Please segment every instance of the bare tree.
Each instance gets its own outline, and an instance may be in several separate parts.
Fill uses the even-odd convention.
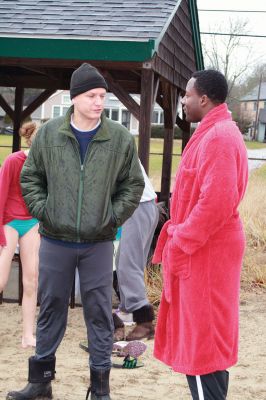
[[[243,35],[248,33],[248,24],[247,20],[239,19],[234,19],[229,18],[227,22],[215,27],[209,27],[210,32],[228,33],[228,36],[222,36],[211,34],[203,38],[203,48],[205,59],[205,64],[207,67],[216,69],[222,72],[225,76],[229,84],[229,92],[228,97],[230,98],[235,85],[240,83],[241,79],[245,76],[248,71],[254,64],[255,60],[252,60],[251,54],[252,52],[252,48],[250,43],[247,39],[236,35]]]
[[[246,79],[244,83],[242,88],[243,94],[244,95],[248,93],[257,86],[259,85],[260,78],[262,75],[262,82],[265,82],[266,80],[266,64],[264,61],[264,63],[257,65],[256,66]]]

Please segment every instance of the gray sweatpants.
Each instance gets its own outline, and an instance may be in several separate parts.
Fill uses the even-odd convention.
[[[89,345],[90,365],[93,369],[107,369],[111,367],[110,359],[112,350],[113,338],[112,297],[113,259],[113,245],[112,241],[93,243],[87,248],[71,248],[42,239],[40,248],[39,281],[38,297],[40,304],[40,311],[37,323],[36,342],[36,358],[40,359],[55,355],[57,349],[65,333],[71,291],[76,268],[78,268],[80,279],[80,286],[84,317],[86,325]]]
[[[144,272],[147,262],[148,255],[155,229],[157,225],[159,216],[158,209],[154,200],[141,203],[130,218],[122,225],[122,233],[116,259],[116,267],[120,296],[120,307],[122,311],[132,312],[139,309],[144,306],[149,304],[146,293],[144,278]]]

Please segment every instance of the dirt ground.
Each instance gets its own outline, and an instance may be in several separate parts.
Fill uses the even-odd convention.
[[[240,341],[239,364],[230,370],[230,384],[228,400],[266,400],[266,381],[265,377],[266,365],[266,292],[251,293],[245,292],[241,294],[240,328]],[[112,369],[111,374],[111,382],[112,400],[158,400],[162,399],[173,400],[187,400],[191,399],[184,376],[173,372],[167,367],[153,358],[153,340],[146,342],[148,346],[146,353],[141,357],[145,367],[130,370]],[[56,379],[53,384],[54,400],[81,400],[85,399],[88,383],[87,354],[79,348],[79,342],[85,339],[85,328],[82,313],[82,309],[79,307],[69,311],[69,319],[67,332],[57,354]],[[17,304],[3,303],[0,307],[0,331],[1,335],[0,348],[0,399],[4,399],[7,391],[24,387],[27,379],[27,358],[33,354],[31,349],[24,350],[20,347],[21,325],[21,309]]]

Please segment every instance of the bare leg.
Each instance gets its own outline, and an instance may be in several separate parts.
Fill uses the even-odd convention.
[[[4,289],[7,283],[9,276],[11,267],[12,259],[13,258],[18,241],[18,235],[17,231],[13,228],[5,224],[4,228],[5,236],[6,236],[7,246],[3,248],[0,254],[0,291],[1,293]]]
[[[38,223],[29,231],[24,235],[23,235],[19,241],[20,247],[20,255],[22,264],[23,278],[23,288],[22,311],[23,324],[22,347],[26,348],[30,346],[36,346],[36,339],[33,334],[34,330],[37,300],[37,287],[38,277],[39,251],[40,239],[38,231]]]

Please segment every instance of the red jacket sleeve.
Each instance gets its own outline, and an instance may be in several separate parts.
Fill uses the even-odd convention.
[[[12,174],[12,163],[10,162],[10,158],[7,158],[0,169],[0,194],[1,192],[0,201],[0,243],[1,247],[6,245],[6,240],[4,232],[3,222],[4,216],[4,212],[8,195],[11,180]]]

